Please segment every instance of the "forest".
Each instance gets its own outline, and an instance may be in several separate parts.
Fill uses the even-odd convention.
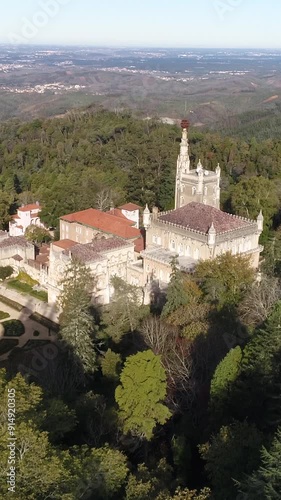
[[[181,135],[180,127],[160,123],[156,120],[137,120],[129,113],[111,112],[97,108],[90,108],[85,111],[71,111],[65,117],[46,120],[36,120],[24,123],[14,119],[0,124],[0,186],[1,190],[0,213],[0,227],[5,228],[10,217],[21,204],[39,200],[44,207],[42,218],[50,227],[57,227],[59,216],[91,207],[108,208],[109,198],[116,205],[130,200],[144,206],[147,202],[151,208],[154,204],[164,211],[173,208],[176,163]],[[258,140],[253,137],[248,141],[235,137],[200,131],[194,128],[189,132],[191,163],[195,167],[200,158],[206,169],[213,170],[219,162],[222,169],[222,202],[225,210],[253,218],[257,216],[260,209],[264,211],[267,227],[278,225],[281,169],[281,141],[277,139]]]
[[[0,412],[0,498],[6,498],[7,437],[6,432],[8,390],[14,388],[17,396],[17,446],[18,451],[16,500],[32,499],[95,500],[220,500],[279,499],[281,495],[281,370],[281,264],[280,242],[281,140],[247,140],[190,129],[190,153],[193,166],[200,159],[206,168],[214,169],[219,161],[222,169],[223,209],[255,219],[262,208],[265,219],[265,229],[261,239],[265,247],[261,263],[261,279],[257,281],[247,257],[228,254],[199,263],[193,275],[180,273],[175,259],[171,278],[166,295],[155,294],[151,306],[138,306],[138,287],[127,284],[117,277],[113,279],[114,293],[112,302],[103,308],[91,303],[90,291],[94,280],[83,265],[75,260],[64,278],[60,304],[62,311],[57,343],[23,351],[17,348],[0,372],[1,407]],[[42,219],[56,229],[60,215],[92,206],[106,209],[112,200],[115,205],[130,201],[166,209],[173,208],[176,161],[181,133],[180,129],[151,120],[137,120],[129,114],[90,109],[51,120],[22,123],[14,121],[0,124],[0,172],[1,194],[0,213],[1,227],[5,229],[11,215],[21,203],[39,200],[44,207]]]

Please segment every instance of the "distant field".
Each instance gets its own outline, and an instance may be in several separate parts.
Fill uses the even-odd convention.
[[[253,51],[229,51],[173,49],[142,50],[116,49],[67,49],[49,52],[35,47],[14,49],[14,53],[3,48],[2,59],[0,51],[0,120],[7,120],[13,118],[28,120],[38,117],[50,117],[64,114],[74,108],[81,108],[93,105],[100,105],[109,109],[131,109],[134,114],[140,117],[166,117],[177,120],[187,116],[194,126],[223,131],[229,129],[235,134],[251,133],[252,125],[257,123],[258,128],[267,127],[269,118],[274,114],[273,132],[279,131],[281,92],[281,51],[271,54],[268,50],[258,54]],[[50,85],[58,88],[58,91],[42,89],[44,93],[37,93],[38,88]],[[27,57],[27,63],[22,64],[23,55]],[[17,61],[16,69],[11,69]],[[16,93],[24,89],[26,93]]]

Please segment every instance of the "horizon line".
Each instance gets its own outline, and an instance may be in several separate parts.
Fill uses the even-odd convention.
[[[214,46],[207,47],[197,46],[184,46],[146,45],[136,44],[126,45],[122,44],[118,45],[114,44],[98,44],[84,43],[80,44],[72,43],[41,42],[35,43],[15,43],[0,41],[0,45],[14,48],[19,47],[23,48],[26,47],[52,47],[73,48],[71,47],[79,48],[120,49],[145,49],[184,50],[252,50],[281,50],[281,46],[279,47],[273,47],[245,46],[241,47],[233,46],[220,46],[222,47]]]

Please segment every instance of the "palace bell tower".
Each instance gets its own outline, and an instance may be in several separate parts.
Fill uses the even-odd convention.
[[[189,150],[188,135],[189,123],[186,119],[181,122],[182,132],[182,136],[180,148],[180,153],[177,162],[177,168],[175,194],[175,209],[179,208],[191,202],[197,202],[212,206],[216,208],[220,208],[220,180],[221,170],[218,164],[215,172],[204,169],[204,168],[199,159],[196,169],[191,169],[190,166]]]

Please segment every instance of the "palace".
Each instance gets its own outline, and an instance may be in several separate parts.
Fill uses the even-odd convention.
[[[150,299],[150,291],[155,284],[164,290],[170,279],[172,259],[176,257],[180,268],[186,272],[192,272],[199,260],[212,259],[223,253],[242,254],[249,255],[254,268],[258,267],[260,253],[263,249],[259,244],[259,238],[263,228],[263,217],[261,212],[255,221],[232,215],[220,210],[220,166],[216,168],[215,172],[204,169],[200,161],[196,168],[192,170],[189,155],[188,130],[188,122],[183,120],[180,153],[178,158],[175,191],[175,209],[161,214],[155,206],[151,213],[147,206],[143,212],[142,223],[145,230],[145,246],[142,232],[139,228],[139,207],[131,203],[105,213],[98,210],[90,209],[62,217],[60,227],[62,240],[51,244],[49,276],[49,302],[55,302],[60,291],[58,283],[63,275],[65,267],[74,256],[89,266],[98,281],[98,285],[94,293],[96,300],[105,304],[110,302],[113,291],[110,283],[112,276],[118,275],[129,283],[143,288],[146,304]]]
[[[93,300],[101,304],[109,303],[114,292],[111,283],[111,277],[118,276],[143,290],[144,303],[149,303],[152,291],[156,287],[165,290],[170,280],[172,259],[176,258],[180,269],[191,274],[199,260],[212,259],[227,252],[249,255],[252,266],[258,269],[260,253],[263,249],[259,242],[259,238],[263,230],[263,214],[259,213],[256,220],[251,220],[220,211],[220,182],[221,170],[219,166],[213,171],[205,169],[200,160],[196,168],[192,168],[189,155],[188,123],[185,119],[182,123],[182,137],[177,164],[175,188],[175,209],[167,212],[161,212],[154,206],[151,212],[147,205],[144,210],[136,204],[129,203],[105,212],[92,208],[63,216],[60,220],[60,240],[42,247],[39,254],[33,245],[25,240],[22,233],[28,224],[41,225],[39,215],[41,208],[38,203],[20,208],[10,225],[10,234],[0,233],[0,255],[1,265],[12,265],[15,270],[23,269],[48,290],[48,302],[55,305],[62,288],[61,282],[69,265],[74,258],[84,263],[95,278],[95,286],[93,290]]]

